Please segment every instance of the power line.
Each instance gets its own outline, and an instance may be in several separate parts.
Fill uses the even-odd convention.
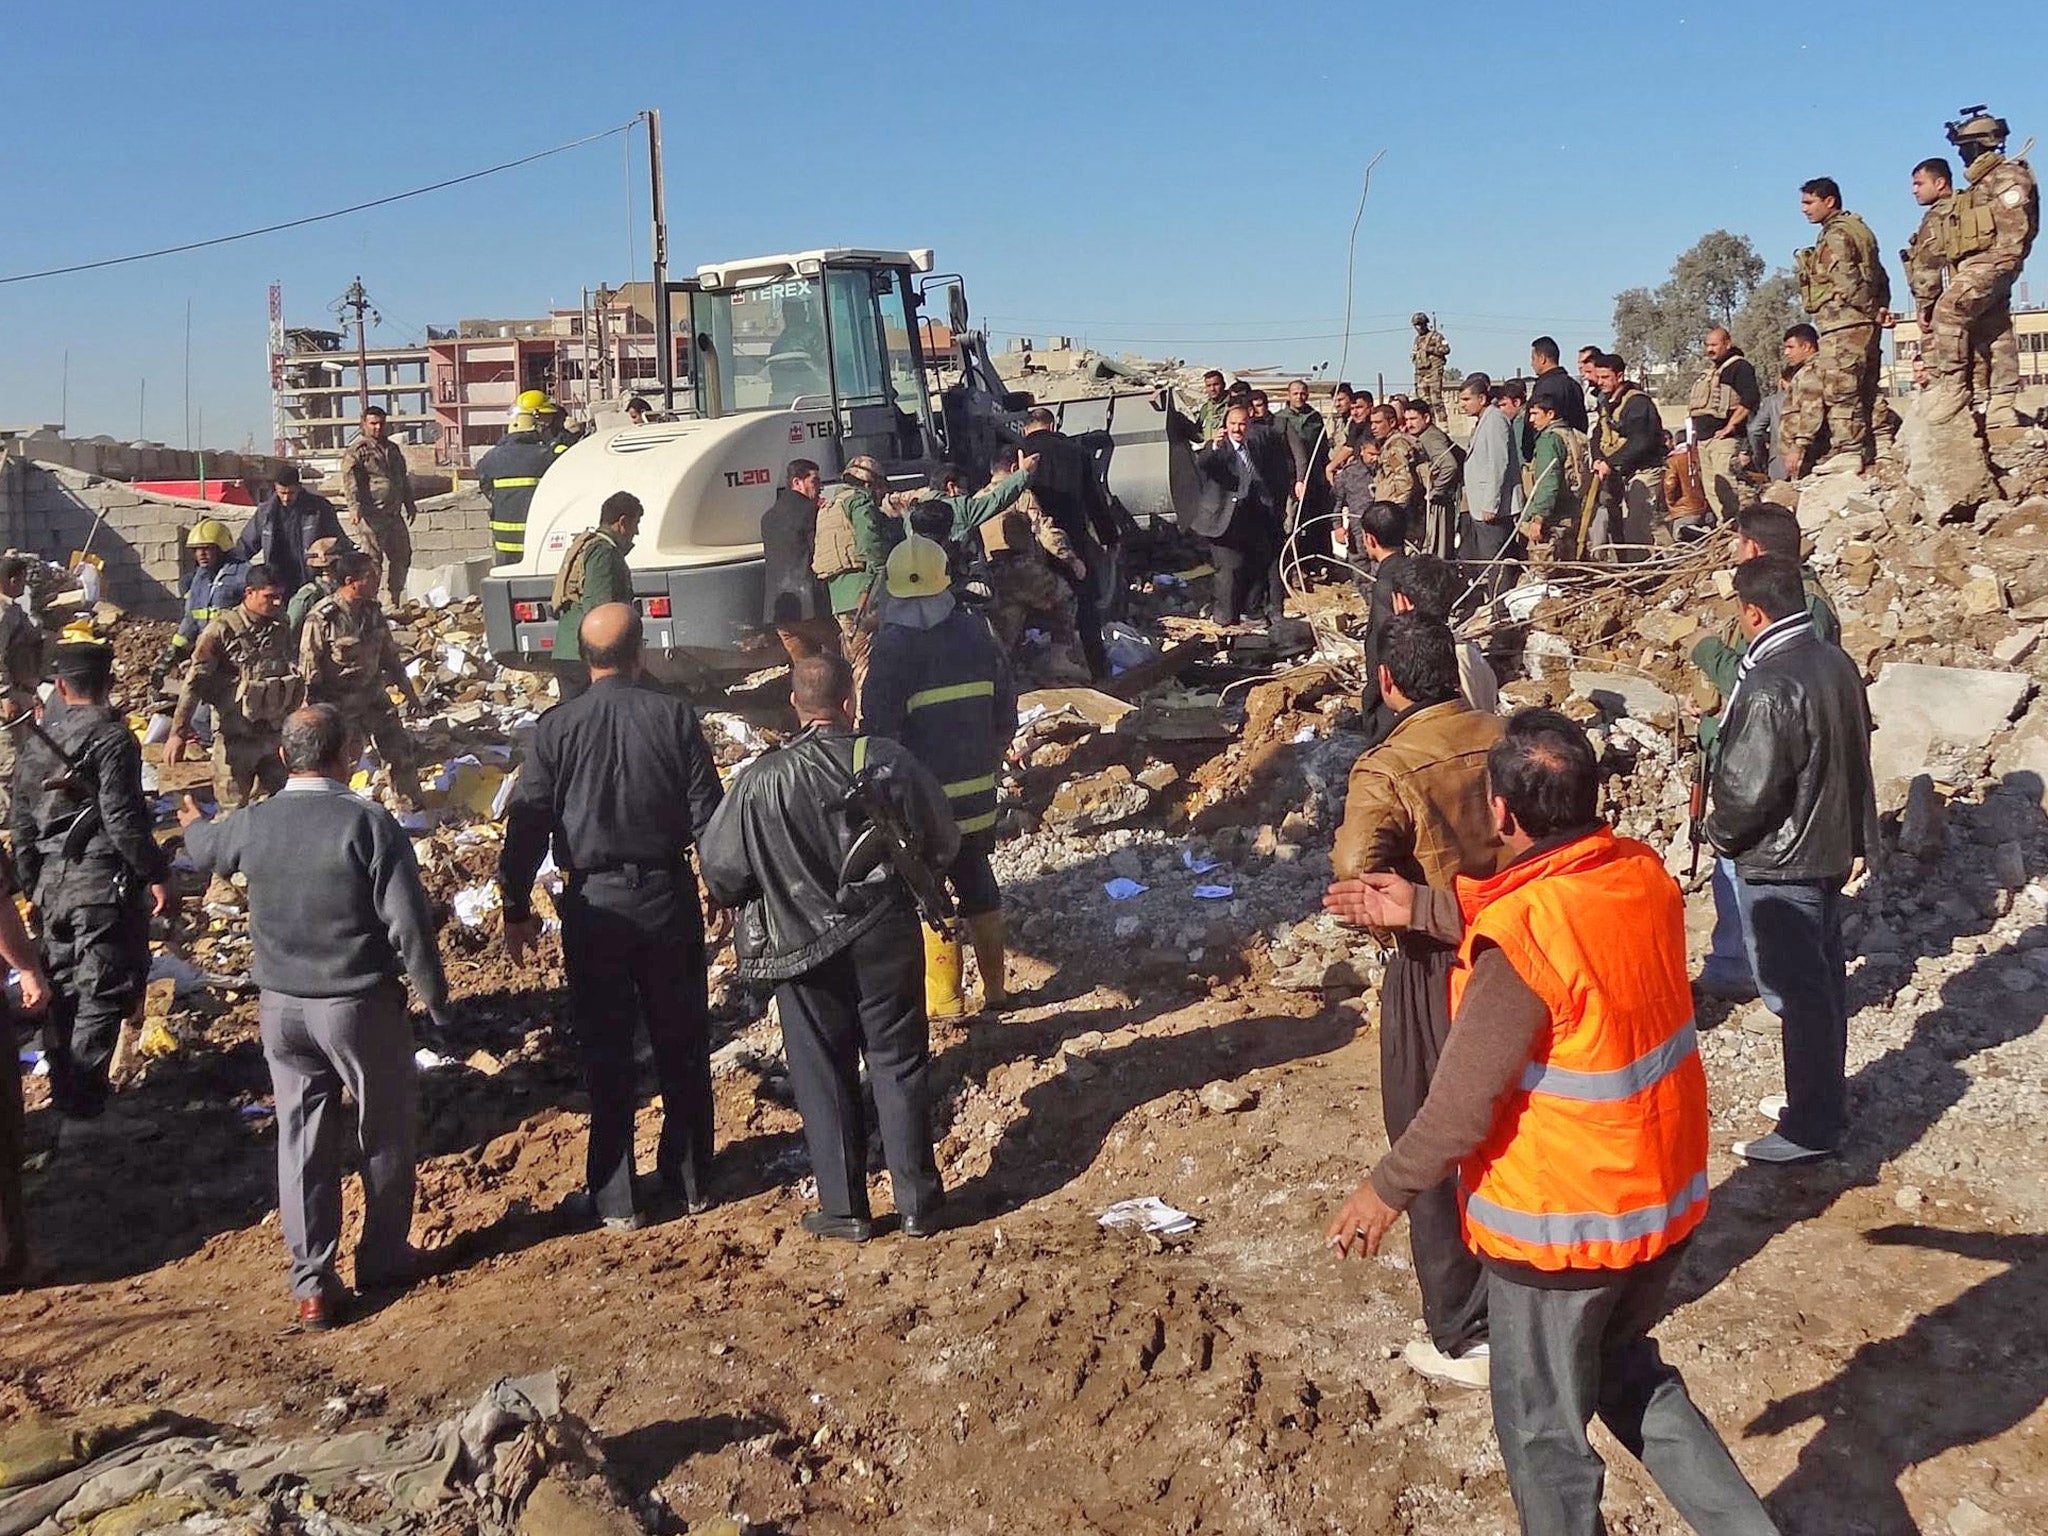
[[[401,202],[520,167],[631,130],[640,120],[636,120],[490,167],[427,185],[325,212],[228,235],[133,254],[1,277],[0,286],[103,269],[227,244],[302,227]]]

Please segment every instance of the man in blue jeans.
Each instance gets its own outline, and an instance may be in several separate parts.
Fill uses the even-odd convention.
[[[1736,886],[1759,990],[1782,1021],[1786,1095],[1759,1106],[1778,1128],[1731,1150],[1750,1161],[1779,1164],[1812,1161],[1837,1152],[1847,1125],[1845,1078],[1847,998],[1841,891],[1856,862],[1879,848],[1869,748],[1870,719],[1860,672],[1845,653],[1816,634],[1795,559],[1771,553],[1738,564],[1733,578],[1747,647],[1726,708],[1704,832],[1718,853],[1735,861]]]

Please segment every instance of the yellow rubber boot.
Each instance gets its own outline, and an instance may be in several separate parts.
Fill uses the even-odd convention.
[[[1006,926],[1003,912],[998,910],[970,917],[967,921],[982,983],[981,1010],[988,1012],[1000,1011],[1009,1004],[1006,974]]]
[[[962,984],[963,970],[963,950],[957,935],[942,935],[927,925],[921,927],[925,961],[925,990],[928,1020],[948,1020],[962,1018],[967,1010]]]

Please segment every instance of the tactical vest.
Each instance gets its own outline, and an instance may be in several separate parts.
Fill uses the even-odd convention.
[[[1601,411],[1598,420],[1596,439],[1599,452],[1609,457],[1626,443],[1626,435],[1618,427],[1618,418],[1628,401],[1642,392],[1625,380],[1618,392],[1610,398],[1603,399]]]
[[[581,599],[585,583],[588,558],[595,541],[608,537],[601,529],[589,529],[578,535],[571,545],[556,575],[551,594],[551,603],[557,615]]]
[[[841,484],[832,488],[819,507],[814,539],[813,574],[826,580],[863,569],[864,564],[855,542],[850,510],[851,502],[857,493],[853,487]]]
[[[1819,315],[1824,309],[1839,306],[1873,314],[1890,304],[1889,278],[1879,256],[1875,236],[1859,216],[1842,210],[1823,227],[1822,242],[1828,231],[1839,225],[1854,254],[1856,271],[1854,275],[1819,268],[1813,259],[1821,245],[1800,251],[1797,264],[1802,303],[1810,314]]]
[[[1710,365],[1695,382],[1688,397],[1687,416],[1702,416],[1726,421],[1740,401],[1736,392],[1725,380],[1725,370],[1740,358],[1740,354],[1734,354],[1719,363]]]
[[[289,626],[279,619],[257,628],[246,608],[238,606],[217,619],[224,632],[223,655],[235,669],[234,706],[245,720],[254,725],[275,728],[304,701],[304,680],[298,672],[290,645]]]

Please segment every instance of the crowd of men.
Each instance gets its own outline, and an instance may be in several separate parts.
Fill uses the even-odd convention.
[[[1697,1046],[1698,998],[1760,996],[1782,1023],[1785,1093],[1758,1106],[1770,1129],[1731,1148],[1760,1168],[1836,1156],[1848,1133],[1843,885],[1878,849],[1864,686],[1801,552],[1796,518],[1757,497],[1769,480],[1878,450],[1874,339],[1889,300],[1873,237],[1824,177],[1801,192],[1821,237],[1799,267],[1812,322],[1787,333],[1777,410],[1726,329],[1711,330],[1677,438],[1618,356],[1582,348],[1575,381],[1551,337],[1536,338],[1529,379],[1461,378],[1462,445],[1440,423],[1448,342],[1417,313],[1414,393],[1383,401],[1341,385],[1326,418],[1297,382],[1281,407],[1212,371],[1186,415],[1201,491],[1187,528],[1210,544],[1219,627],[1280,619],[1293,578],[1333,559],[1367,591],[1364,751],[1352,769],[1325,907],[1394,941],[1381,995],[1381,1092],[1389,1149],[1328,1226],[1338,1251],[1370,1253],[1406,1213],[1425,1330],[1403,1353],[1427,1377],[1486,1390],[1525,1532],[1596,1531],[1604,1468],[1585,1431],[1600,1416],[1701,1532],[1753,1536],[1775,1527],[1649,1332],[1708,1201],[1706,1081]],[[928,1237],[950,1217],[932,1146],[931,1021],[1009,1006],[1003,900],[991,858],[1021,667],[1099,679],[1121,525],[1090,453],[1033,409],[1016,446],[909,493],[863,455],[829,488],[818,462],[793,458],[763,522],[766,630],[787,652],[797,734],[722,780],[689,699],[643,683],[644,637],[628,564],[644,509],[622,491],[568,548],[555,579],[557,705],[541,714],[508,801],[498,879],[507,952],[523,959],[541,937],[535,885],[552,857],[568,1011],[591,1102],[584,1185],[566,1214],[618,1232],[718,1201],[709,1052],[708,958],[728,933],[740,977],[772,985],[818,1194],[806,1231],[858,1243],[876,1234],[866,1175],[872,1114],[903,1235]],[[278,1107],[280,1208],[298,1324],[333,1327],[363,1294],[410,1282],[415,1064],[404,982],[437,1028],[450,1025],[448,990],[412,845],[392,813],[348,786],[366,745],[383,758],[399,808],[419,793],[396,695],[417,706],[378,594],[402,594],[414,504],[402,457],[373,408],[343,460],[344,517],[286,468],[238,538],[210,519],[194,527],[188,609],[155,680],[181,673],[163,759],[211,735],[215,813],[179,806],[191,863],[248,887],[263,1044]],[[36,913],[40,948],[0,901],[0,955],[21,974],[21,1006],[43,1014],[59,1148],[155,1131],[109,1093],[114,1043],[147,978],[149,925],[172,901],[132,731],[110,704],[112,650],[95,641],[56,647],[49,693],[19,610],[20,564],[0,561],[0,654],[11,709],[13,873]],[[1527,560],[1613,558],[1725,526],[1739,620],[1692,653],[1722,701],[1703,731],[1717,924],[1704,971],[1689,978],[1682,892],[1658,854],[1600,821],[1596,754],[1580,726],[1544,709],[1501,717],[1492,669],[1450,626]],[[1928,394],[1984,441],[2016,411],[2000,310],[2039,216],[2030,173],[2001,155],[2005,124],[1977,110],[1950,130],[1972,157],[1963,193],[1936,160],[1914,173],[1928,220],[1905,255],[1928,343]],[[528,400],[483,468],[500,557],[522,551],[526,503],[562,444]],[[0,1095],[0,1284],[24,1277],[18,1087]],[[344,1098],[366,1197],[352,1290],[340,1278]],[[662,1126],[650,1174],[635,1166],[636,1043],[644,1035],[661,1089]],[[982,987],[971,1004],[962,980],[970,943]]]

